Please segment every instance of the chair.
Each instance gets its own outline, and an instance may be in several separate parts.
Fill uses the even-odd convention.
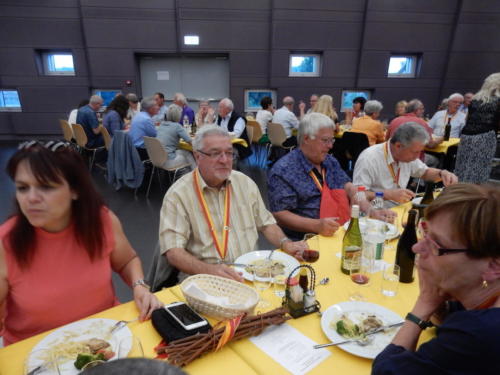
[[[74,138],[73,130],[71,126],[67,121],[63,119],[59,119],[60,126],[62,130],[64,139],[68,142],[72,142]]]
[[[105,127],[101,125],[99,126],[102,137],[103,135],[104,145],[105,149],[109,151],[109,150],[111,146],[111,137],[106,127]]]
[[[368,137],[363,133],[346,131],[340,139],[337,139],[333,147],[332,152],[335,157],[339,162],[342,168],[352,177],[353,170],[359,156],[363,150],[369,147]]]
[[[253,140],[254,128],[248,125],[247,124],[246,129],[247,135],[249,140],[253,143]]]
[[[263,135],[262,130],[259,123],[257,121],[253,120],[248,120],[247,123],[247,133],[250,126],[253,130],[253,136],[251,137],[249,136],[250,141],[253,143],[258,143],[262,136]]]
[[[144,142],[148,155],[153,166],[147,190],[146,197],[148,197],[152,180],[155,170],[164,170],[169,173],[174,172],[173,180],[170,179],[170,174],[168,174],[169,182],[172,183],[176,178],[177,172],[185,168],[191,166],[187,163],[176,168],[166,168],[165,164],[168,158],[167,153],[160,141],[156,138],[153,137],[143,136]]]
[[[278,147],[288,149],[294,148],[293,147],[284,147],[283,144],[286,140],[287,139],[286,134],[282,125],[281,124],[269,122],[268,125],[268,133],[269,139],[272,145]]]
[[[97,151],[105,149],[105,147],[103,146],[92,148],[86,147],[88,140],[87,136],[84,130],[82,125],[78,124],[72,124],[72,127],[73,131],[77,144],[81,150],[87,151],[92,153],[89,164],[89,169],[91,172]]]

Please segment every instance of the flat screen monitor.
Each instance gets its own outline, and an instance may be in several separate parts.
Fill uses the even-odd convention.
[[[115,89],[117,90],[105,90],[96,89],[93,93],[102,97],[103,99],[103,107],[107,107],[115,97],[117,95],[122,93],[121,90]]]
[[[371,95],[371,91],[367,90],[343,90],[342,92],[341,103],[341,112],[345,112],[347,108],[348,109],[352,109],[353,100],[357,97],[363,97],[367,100],[370,100]]]

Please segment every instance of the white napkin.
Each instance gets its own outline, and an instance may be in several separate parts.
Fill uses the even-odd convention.
[[[194,297],[198,298],[206,302],[208,302],[227,308],[246,310],[251,307],[251,301],[248,300],[243,303],[230,303],[229,297],[225,296],[215,296],[207,293],[203,290],[195,283],[193,281],[185,290]]]

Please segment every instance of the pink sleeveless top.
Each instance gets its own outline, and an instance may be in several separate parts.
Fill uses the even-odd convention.
[[[10,231],[16,219],[12,218],[0,226],[0,235],[5,251],[9,289],[6,301],[6,311],[3,335],[5,346],[34,335],[80,319],[119,304],[114,292],[111,276],[112,272],[110,261],[110,255],[115,246],[111,217],[108,209],[103,207],[101,214],[103,219],[105,239],[104,244],[104,251],[101,257],[92,262],[83,247],[76,242],[74,224],[60,232],[52,234],[35,227],[37,246],[33,261],[27,270],[20,269],[6,240],[6,236]]]

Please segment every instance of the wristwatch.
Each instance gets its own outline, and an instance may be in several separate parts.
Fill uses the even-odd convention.
[[[423,320],[410,312],[406,315],[405,320],[408,320],[414,323],[419,326],[422,330],[424,330],[428,328],[433,326],[433,324],[432,322]]]
[[[286,242],[288,242],[292,240],[287,237],[282,237],[284,238],[280,239],[280,245],[279,249],[281,250],[285,250],[283,248],[283,244]]]
[[[150,289],[150,286],[146,283],[144,279],[139,279],[132,283],[132,288],[133,290],[136,286],[140,286],[139,285],[148,289]]]

